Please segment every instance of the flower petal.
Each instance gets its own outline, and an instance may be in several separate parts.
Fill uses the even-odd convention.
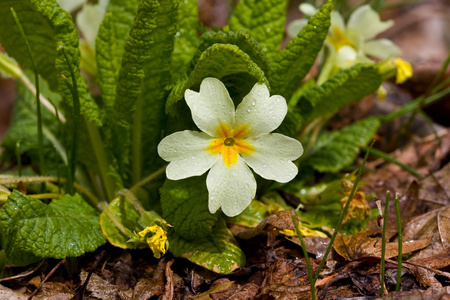
[[[287,35],[292,38],[296,37],[301,30],[307,25],[308,21],[309,20],[303,19],[298,19],[300,20],[295,20],[290,23],[287,28]]]
[[[211,136],[216,136],[216,131],[220,123],[225,123],[232,127],[234,125],[235,111],[234,103],[230,97],[228,92],[223,83],[219,80],[215,78],[205,78],[200,85],[200,92],[198,93],[189,89],[185,91],[185,99],[192,113],[193,120],[199,129],[207,133]]]
[[[287,111],[287,105],[285,100],[282,96],[274,95],[269,98],[270,95],[267,86],[264,84],[257,83],[252,89],[249,94],[245,96],[241,103],[238,106],[236,110],[236,127],[240,125],[245,126],[249,125],[249,136],[253,136],[253,137],[269,133],[275,129],[278,128],[286,115]]]
[[[344,20],[342,16],[339,12],[335,11],[332,11],[330,15],[331,19],[331,22],[330,31],[332,31],[332,28],[335,27],[339,28],[342,32],[345,32],[345,24]]]
[[[352,47],[348,46],[343,46],[338,50],[337,55],[337,60],[336,62],[339,68],[344,69],[348,68],[356,64],[357,62],[357,53]]]
[[[164,138],[158,146],[158,154],[165,160],[170,162],[166,170],[167,178],[173,180],[183,179],[188,177],[201,175],[211,168],[217,159],[217,155],[211,155],[206,149],[209,144],[213,141],[213,138],[204,133],[185,130],[187,131],[183,131],[174,133]]]
[[[380,15],[369,6],[371,5],[363,5],[354,11],[350,17],[347,24],[347,28],[352,31],[357,33],[364,37],[364,40],[369,40],[373,38],[380,33],[386,30],[393,25],[393,21],[391,20],[384,22],[380,20]]]
[[[259,175],[266,179],[273,180],[284,183],[293,179],[298,174],[298,169],[292,161],[300,157],[303,153],[303,148],[300,142],[292,138],[277,133],[273,133],[254,138],[247,139],[256,150],[249,155],[242,155],[246,163]]]
[[[380,39],[376,40],[370,41],[364,44],[364,52],[368,55],[378,58],[382,59],[393,58],[399,57],[401,54],[401,50],[391,41],[387,39]]]
[[[209,209],[211,213],[214,213],[221,207],[224,214],[230,217],[238,215],[250,204],[256,193],[256,182],[254,176],[251,171],[245,163],[242,157],[238,157],[237,162],[227,167],[223,162],[220,154],[217,162],[211,169],[207,176],[207,181],[206,181],[209,194]]]

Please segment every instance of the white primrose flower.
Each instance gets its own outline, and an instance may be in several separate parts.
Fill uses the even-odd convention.
[[[186,130],[174,133],[164,138],[158,146],[158,153],[165,160],[170,162],[166,170],[167,178],[173,180],[184,179],[188,177],[201,175],[209,170],[206,182],[209,195],[209,211],[214,214],[220,207],[227,216],[235,216],[239,214],[250,204],[256,193],[256,181],[249,167],[263,178],[284,183],[293,179],[299,173],[296,165],[292,162],[302,155],[303,149],[299,141],[277,133],[269,133],[279,127],[287,112],[287,105],[285,99],[278,95],[270,96],[266,85],[257,83],[239,105],[236,110],[227,90],[220,80],[213,78],[205,78],[200,85],[200,93],[188,89],[185,93],[185,99],[191,111],[194,122],[202,132],[198,132]]]
[[[355,10],[351,15],[346,26],[343,18],[338,12],[334,11],[331,14],[331,26],[329,31],[329,35],[326,40],[327,45],[337,56],[337,63],[340,68],[347,68],[357,63],[364,62],[372,62],[367,56],[383,59],[399,57],[402,51],[391,41],[387,39],[373,39],[380,33],[388,29],[393,25],[393,21],[389,20],[384,22],[380,20],[380,15],[368,5],[363,5]]]

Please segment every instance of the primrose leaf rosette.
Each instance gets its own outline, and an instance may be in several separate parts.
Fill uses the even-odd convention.
[[[298,140],[276,133],[270,133],[280,125],[287,113],[287,105],[285,99],[278,95],[270,96],[267,86],[258,82],[239,104],[236,110],[227,90],[222,82],[214,78],[205,78],[200,85],[200,93],[188,89],[185,93],[185,99],[191,111],[194,122],[202,132],[196,132],[187,130],[174,133],[164,138],[158,146],[158,153],[165,160],[169,162],[166,172],[168,179],[177,180],[193,176],[199,176],[210,170],[207,176],[206,183],[209,195],[209,211],[214,214],[220,207],[226,216],[235,216],[239,214],[250,204],[256,193],[256,181],[250,167],[263,178],[284,183],[293,179],[299,173],[296,165],[292,162],[302,155],[304,149]]]

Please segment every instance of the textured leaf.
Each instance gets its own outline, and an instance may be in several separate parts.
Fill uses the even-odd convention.
[[[55,0],[20,0],[8,1],[0,1],[0,42],[7,52],[21,64],[31,69],[31,62],[24,43],[10,11],[10,7],[14,8],[22,24],[26,36],[29,41],[31,49],[38,71],[49,83],[52,89],[58,87],[68,103],[72,103],[72,94],[66,85],[66,81],[72,83],[69,68],[59,47],[63,45],[73,68],[77,81],[81,105],[81,114],[94,123],[101,124],[102,120],[102,113],[90,95],[85,79],[79,72],[80,57],[78,32],[73,24],[70,14],[58,6]],[[68,78],[63,79],[61,74]]]
[[[173,226],[174,231],[187,240],[195,240],[211,233],[212,228],[217,220],[217,214],[210,214],[208,207],[208,192],[206,186],[206,175],[198,177],[192,177],[187,179],[175,181],[167,180],[161,189],[161,204],[163,213],[163,217],[167,222]]]
[[[198,87],[202,80],[207,77],[214,77],[223,81],[225,76],[233,75],[233,80],[241,85],[251,80],[255,80],[269,85],[264,73],[258,65],[252,61],[249,55],[240,50],[238,46],[229,44],[214,44],[202,53],[194,69],[188,78],[179,82],[172,90],[167,101],[166,110],[169,112],[175,103],[183,98],[185,90],[194,86]]]
[[[120,61],[119,52],[123,52],[119,48],[114,25],[112,13],[107,13],[100,26],[96,40],[96,57],[98,73],[98,84],[101,92],[103,105],[104,105],[107,111],[109,114],[114,104],[117,81],[117,70],[119,69]]]
[[[284,0],[244,0],[240,1],[231,18],[229,23],[231,30],[236,31],[242,29],[249,31],[254,38],[260,43],[262,48],[270,58],[280,50],[284,32],[284,26],[286,19],[286,12],[288,1]]]
[[[144,71],[143,66],[151,57],[150,49],[151,45],[154,41],[151,33],[156,28],[156,15],[159,5],[157,0],[145,0],[140,3],[137,14],[126,42],[119,72],[113,116],[114,126],[113,142],[111,147],[115,154],[118,164],[118,172],[126,178],[125,167],[129,162],[130,131],[133,120],[133,113],[136,107],[136,102],[140,93],[142,81],[144,77]]]
[[[373,65],[361,64],[340,72],[334,77],[330,79],[323,84],[315,87],[309,90],[303,95],[299,101],[302,113],[308,121],[312,121],[318,118],[327,118],[332,116],[341,108],[361,99],[365,96],[375,92],[382,83],[382,78],[376,69]]]
[[[264,72],[267,75],[269,72],[270,67],[269,62],[264,52],[256,39],[251,36],[249,32],[243,30],[239,30],[235,32],[222,32],[224,31],[214,32],[215,31],[207,32],[201,36],[201,43],[194,56],[191,62],[191,66],[190,71],[192,71],[197,63],[201,55],[205,50],[211,46],[216,43],[227,44],[232,44],[238,46],[240,50],[241,50],[250,56],[250,57]]]
[[[162,135],[162,129],[165,119],[165,102],[168,93],[166,87],[171,84],[171,74],[170,70],[172,53],[174,48],[174,38],[176,29],[178,0],[170,0],[165,1],[160,1],[160,5],[157,10],[156,21],[156,28],[152,31],[151,36],[154,41],[150,46],[149,52],[151,57],[144,66],[145,77],[142,83],[142,91],[137,103],[137,109],[134,117],[133,136],[133,146],[140,152],[138,156],[135,150],[133,159],[137,160],[133,165],[135,168],[143,165],[144,177],[161,166],[155,162],[159,158],[157,152],[157,147]],[[134,179],[138,181],[143,174],[140,174]]]
[[[138,226],[138,223],[140,216],[139,212],[135,209],[133,205],[123,197],[119,197],[110,202],[109,205],[110,210],[120,223],[124,225],[124,227],[130,231],[130,235]],[[128,248],[132,248],[127,242],[129,238],[121,233],[110,220],[105,213],[101,213],[100,218],[100,223],[101,229],[108,241],[114,246],[126,249]]]
[[[112,21],[114,28],[117,46],[117,52],[116,54],[119,61],[121,60],[123,54],[124,48],[125,43],[129,35],[130,29],[137,12],[138,7],[140,0],[110,0],[107,9],[107,13],[111,13],[112,17]]]
[[[174,81],[177,80],[185,75],[190,61],[198,46],[199,42],[197,37],[198,19],[198,11],[197,0],[184,0],[179,2],[178,9],[179,19],[178,21],[177,32],[175,36],[175,42],[172,60],[172,64],[171,68]]]
[[[354,161],[359,152],[359,147],[366,145],[372,140],[375,135],[380,124],[379,120],[376,118],[368,118],[345,127],[339,131],[325,132],[319,135],[315,145],[308,156],[308,157],[303,161],[312,166],[317,170],[323,172],[336,172],[350,164]]]
[[[67,195],[60,199],[55,199],[48,205],[14,190],[0,212],[0,228],[7,228],[19,213],[18,220],[14,231],[9,231],[13,236],[11,246],[7,254],[9,263],[20,265],[25,265],[42,258],[56,258],[75,257],[94,250],[106,241],[100,229],[97,212],[78,195],[71,196]]]
[[[245,255],[242,250],[238,247],[236,241],[223,220],[221,220],[213,227],[213,232],[205,237],[190,241],[186,240],[180,235],[173,231],[169,235],[170,250],[174,256],[186,258],[192,262],[214,272],[224,274],[228,274],[240,267],[245,266]]]
[[[282,95],[288,100],[313,65],[320,50],[321,50],[330,26],[330,14],[333,8],[332,1],[328,0],[313,17],[310,18],[307,24],[298,35],[289,42],[284,50],[280,52],[271,60],[272,64],[272,70],[270,80],[272,88],[272,94],[278,94]]]

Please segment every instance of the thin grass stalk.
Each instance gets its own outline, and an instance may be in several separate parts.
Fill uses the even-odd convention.
[[[402,260],[402,228],[400,212],[399,203],[399,195],[400,194],[396,193],[395,200],[395,206],[397,222],[398,238],[398,256],[397,263],[397,276],[396,291],[399,291],[401,286]]]
[[[11,11],[17,26],[18,26],[21,35],[25,42],[30,59],[32,64],[33,70],[35,76],[36,100],[37,126],[38,144],[38,148],[39,166],[40,172],[43,176],[45,173],[45,163],[43,149],[43,138],[42,121],[41,108],[40,93],[39,76],[37,68],[35,63],[33,57],[30,46],[24,32],[23,28],[19,19],[13,7],[10,7]]]
[[[330,240],[330,242],[316,272],[315,279],[314,277],[314,282],[316,282],[330,252],[333,245],[335,239],[342,224],[344,218],[347,213],[351,201],[355,192],[363,171],[366,162],[368,158],[373,146],[375,141],[373,141],[370,145],[363,160],[362,164],[358,171],[353,187],[349,195],[346,203],[341,214],[336,226],[336,228]]]
[[[380,297],[384,297],[385,281],[385,259],[386,237],[386,227],[388,210],[389,206],[390,196],[390,191],[387,191],[386,195],[385,208],[383,218],[382,239],[381,257],[380,266],[380,282],[381,288],[380,293]]]
[[[66,62],[70,71],[71,76],[72,80],[72,86],[71,90],[73,101],[73,132],[72,145],[69,162],[69,170],[67,184],[67,192],[71,194],[73,190],[74,181],[77,158],[78,146],[80,131],[81,120],[80,105],[77,82],[75,76],[72,66],[63,45],[59,47],[63,54]],[[71,86],[67,83],[69,88]]]
[[[296,230],[297,235],[300,241],[304,256],[308,275],[312,299],[314,300],[316,299],[315,290],[315,281],[313,277],[313,272],[310,264],[309,257],[303,238],[298,226],[298,220],[297,222],[296,214],[292,214],[292,221]]]
[[[376,149],[372,149],[370,153],[381,158],[385,160],[386,161],[393,163],[399,166],[404,170],[408,172],[414,176],[420,179],[424,177],[416,171],[410,167],[400,162],[394,158],[387,154],[383,152]],[[364,151],[368,151],[368,147],[364,147],[362,148]]]

